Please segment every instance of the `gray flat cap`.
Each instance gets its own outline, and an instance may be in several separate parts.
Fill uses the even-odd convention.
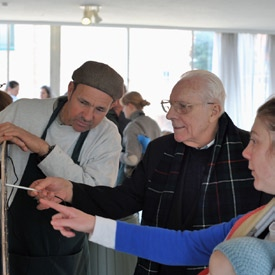
[[[115,100],[121,98],[123,94],[124,88],[124,82],[122,77],[112,68],[106,64],[93,61],[87,61],[81,66],[73,72],[72,78],[74,82],[87,85],[95,88],[111,96]]]

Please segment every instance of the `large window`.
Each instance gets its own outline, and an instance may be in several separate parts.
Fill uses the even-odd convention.
[[[94,60],[107,63],[119,72],[123,77],[129,91],[138,91],[152,104],[144,109],[145,113],[157,120],[163,130],[172,130],[171,124],[166,118],[160,106],[161,99],[168,99],[172,88],[179,79],[181,74],[191,69],[203,69],[212,71],[220,77],[225,87],[227,95],[225,109],[238,127],[250,130],[256,110],[274,90],[275,82],[272,78],[275,61],[275,36],[266,34],[220,33],[205,31],[195,31],[179,29],[138,28],[91,26],[69,26],[26,25],[20,24],[12,25],[0,24],[0,84],[14,79],[20,83],[19,98],[26,97],[39,97],[41,85],[52,85],[54,95],[61,95],[65,93],[73,71],[84,62],[88,60]]]
[[[196,32],[196,38],[193,44],[193,32],[184,30],[153,29],[143,28],[128,28],[84,27],[64,26],[61,29],[61,85],[60,94],[65,93],[73,71],[77,67],[87,60],[94,60],[107,63],[118,71],[124,78],[128,91],[138,91],[152,104],[144,109],[145,113],[157,120],[163,130],[172,130],[171,123],[167,121],[160,105],[160,100],[168,98],[173,86],[178,80],[181,74],[193,68],[193,60],[198,60],[195,65],[207,69],[211,66],[212,54],[212,41],[211,33],[204,34],[200,32]],[[196,48],[195,52],[191,51]]]
[[[145,99],[152,104],[143,110],[150,116],[157,120],[162,129],[167,130],[172,130],[171,123],[165,118],[165,114],[162,109],[160,103],[162,99],[168,99],[173,86],[179,79],[182,73],[191,69],[191,58],[190,54],[192,49],[192,31],[178,30],[148,29],[130,29],[130,33],[129,76],[129,90],[135,90],[141,93]]]
[[[61,29],[61,60],[60,87],[61,85],[60,93],[66,92],[68,84],[71,79],[72,72],[86,61],[91,60],[102,62],[108,64],[120,73],[124,78],[126,82],[128,67],[127,60],[128,56],[127,41],[127,28],[121,28],[94,27],[84,26],[79,27],[71,26],[63,26]]]
[[[57,39],[60,43],[60,49],[51,46],[51,27],[44,25],[13,25],[13,39],[9,39],[10,47],[6,46],[0,53],[0,62],[7,65],[0,68],[1,81],[17,80],[20,84],[19,98],[26,97],[39,97],[41,85],[50,85],[50,74],[51,58],[50,50],[57,51],[60,58],[60,87],[57,91],[53,91],[55,95],[61,95],[65,93],[73,71],[88,59],[107,63],[119,72],[124,78],[128,91],[137,91],[152,104],[144,109],[145,113],[157,120],[163,130],[172,130],[171,123],[167,121],[160,105],[161,99],[168,99],[172,88],[179,79],[182,73],[193,68],[211,69],[212,55],[212,46],[213,32],[194,32],[189,30],[171,29],[127,28],[115,28],[96,26],[60,26],[60,35]],[[8,39],[2,39],[2,32],[0,32],[0,45],[7,43]],[[8,25],[0,25],[1,30]]]
[[[0,50],[0,83],[6,83],[10,80],[15,80],[20,83],[20,88],[18,98],[26,97],[31,98],[40,96],[40,87],[43,85],[49,85],[50,81],[50,26],[30,25],[17,25],[11,26],[12,32],[10,33],[3,30],[8,29],[8,25],[0,25],[1,33],[0,39],[1,39],[0,43],[2,46],[2,50]],[[6,45],[5,50],[3,47],[3,41],[6,41]]]
[[[195,69],[200,69],[212,71],[212,62],[213,48],[213,44],[214,32],[198,31],[194,31],[193,33],[194,37],[193,42],[192,61],[192,68]]]

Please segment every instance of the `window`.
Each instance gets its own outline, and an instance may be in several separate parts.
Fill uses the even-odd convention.
[[[125,28],[90,27],[84,26],[62,26],[61,31],[61,62],[60,85],[61,87],[60,94],[64,94],[67,90],[68,84],[71,80],[72,72],[86,61],[91,60],[102,62],[107,64],[114,68],[117,72],[121,74],[125,81],[127,80],[127,75],[128,67],[127,60],[128,56],[127,41],[127,29]]]
[[[195,69],[200,69],[212,71],[212,62],[213,42],[214,32],[210,32],[194,31],[194,39],[192,55],[192,68]]]
[[[130,30],[129,65],[129,91],[135,90],[141,93],[145,99],[152,104],[144,109],[145,113],[155,119],[163,130],[172,130],[171,122],[167,120],[160,104],[161,100],[169,97],[172,88],[179,79],[182,73],[191,69],[191,58],[190,54],[192,49],[192,31],[180,30],[132,28]]]
[[[50,26],[30,25],[15,25],[10,27],[14,34],[14,39],[9,40],[12,43],[9,47],[6,45],[6,50],[0,51],[0,64],[6,64],[6,66],[0,66],[1,83],[5,82],[6,83],[10,80],[15,80],[20,83],[20,88],[18,98],[25,97],[40,97],[40,87],[45,84],[49,84],[50,80]],[[1,25],[1,29],[6,27],[8,25]],[[2,35],[1,37],[1,45],[2,43]]]

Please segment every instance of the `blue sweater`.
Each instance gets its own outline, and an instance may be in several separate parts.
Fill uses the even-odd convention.
[[[210,255],[215,247],[217,245],[224,240],[234,224],[241,216],[239,216],[226,223],[223,223],[212,226],[206,229],[193,231],[179,231],[153,227],[136,225],[118,221],[117,222],[112,220],[99,217],[96,217],[96,225],[93,234],[90,235],[89,240],[104,246],[123,252],[135,255],[142,258],[168,265],[180,265],[184,266],[201,265],[208,265]]]

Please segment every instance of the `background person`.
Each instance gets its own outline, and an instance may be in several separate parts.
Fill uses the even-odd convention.
[[[7,163],[7,177],[12,184],[27,186],[34,180],[48,176],[58,176],[77,181],[84,185],[107,185],[113,187],[116,181],[121,145],[121,140],[116,126],[105,117],[113,102],[122,96],[123,90],[123,79],[115,70],[103,63],[88,61],[75,70],[68,85],[68,97],[51,98],[46,101],[39,99],[21,99],[10,105],[0,113],[0,144],[5,140],[10,141],[8,157],[11,161]],[[34,274],[47,275],[51,274],[60,275],[89,275],[89,255],[87,238],[85,234],[78,234],[74,240],[66,240],[51,229],[49,222],[53,213],[51,211],[43,213],[36,210],[36,202],[27,195],[26,191],[8,188],[8,226],[10,271],[12,275]]]
[[[172,90],[169,100],[162,101],[163,108],[167,113],[167,119],[171,120],[174,133],[160,137],[150,142],[144,155],[131,177],[126,179],[121,186],[110,188],[104,186],[90,187],[61,179],[53,179],[33,183],[32,188],[42,186],[71,203],[75,207],[90,214],[117,219],[124,217],[142,210],[142,220],[140,224],[178,230],[196,230],[218,224],[256,208],[268,202],[271,196],[258,191],[253,186],[253,178],[248,167],[248,161],[242,157],[242,152],[247,145],[250,137],[249,133],[236,127],[224,110],[225,91],[221,81],[216,75],[210,72],[201,70],[194,70],[185,73],[175,85]],[[158,275],[185,275],[196,274],[205,267],[172,266],[145,259],[139,257],[135,274]],[[38,205],[39,210],[44,207]]]
[[[44,84],[41,88],[40,94],[40,98],[43,99],[51,98],[52,96],[51,92],[51,88],[49,86],[45,85]]]
[[[146,116],[143,110],[145,106],[150,105],[150,102],[142,98],[141,94],[135,91],[126,93],[119,101],[123,108],[123,112],[126,118],[130,120],[123,132],[122,139],[122,152],[120,156],[120,165],[119,174],[117,182],[117,185],[121,185],[125,177],[130,177],[134,168],[135,168],[142,158],[144,150],[140,141],[139,140],[139,134],[147,138],[151,141],[158,137],[160,137],[161,133],[160,127],[158,126],[157,122],[148,116]]]
[[[19,90],[20,86],[18,82],[14,80],[10,81],[9,81],[6,86],[6,92],[12,97],[13,101],[16,101],[18,98],[17,97],[19,93]]]
[[[123,111],[123,107],[120,102],[120,99],[116,99],[118,100],[114,101],[112,107],[107,114],[106,117],[116,124],[120,133],[121,137],[123,136],[123,132],[126,126],[130,121],[130,120],[126,118],[124,113]],[[123,95],[125,95],[126,91],[126,86],[124,86],[124,91]]]

